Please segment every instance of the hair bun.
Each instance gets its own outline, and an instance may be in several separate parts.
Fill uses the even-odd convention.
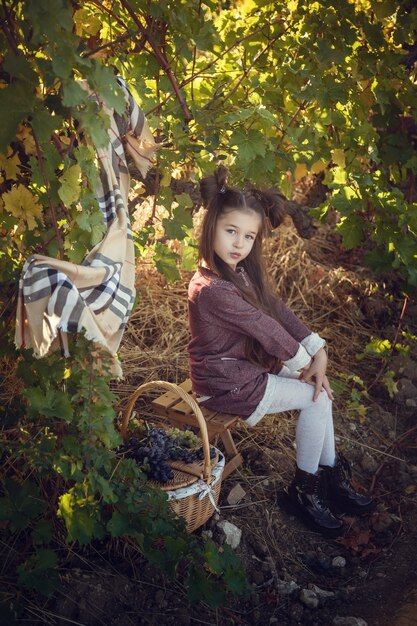
[[[210,205],[214,198],[220,193],[225,194],[228,189],[227,184],[228,171],[226,167],[221,164],[212,175],[204,177],[200,182],[200,191],[203,202],[206,208]]]
[[[273,229],[277,228],[283,221],[286,213],[285,209],[286,199],[284,195],[276,188],[271,188],[264,191],[259,191],[259,197],[266,215],[270,222]]]
[[[257,207],[257,211],[263,211],[270,224],[273,229],[277,228],[283,221],[286,213],[286,198],[277,188],[273,188],[263,191],[253,186],[249,186],[245,188],[245,197],[246,195],[248,205],[253,208]]]
[[[221,165],[220,165],[215,172],[214,176],[215,175],[218,187],[218,191],[220,192],[222,188],[226,189],[227,183],[228,174],[228,170],[225,166]]]

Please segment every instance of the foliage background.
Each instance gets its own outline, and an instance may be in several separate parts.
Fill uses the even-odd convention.
[[[107,105],[122,113],[123,101],[115,80],[117,72],[125,78],[145,112],[158,140],[165,143],[152,174],[151,217],[136,236],[137,254],[148,256],[170,281],[180,277],[179,268],[191,269],[194,259],[191,210],[195,201],[173,185],[173,180],[196,182],[219,162],[227,163],[237,185],[247,180],[266,186],[276,185],[291,199],[295,183],[309,176],[319,177],[328,190],[326,201],[313,212],[320,219],[331,217],[347,248],[357,248],[367,263],[398,278],[401,289],[413,295],[417,284],[417,214],[415,179],[417,168],[416,54],[417,9],[412,1],[370,0],[299,2],[229,1],[171,2],[44,0],[40,2],[5,0],[1,3],[0,67],[0,228],[1,334],[3,359],[18,360],[21,388],[2,401],[3,517],[8,532],[27,536],[27,549],[14,565],[21,585],[53,589],[57,560],[52,541],[64,523],[67,540],[85,542],[106,536],[132,534],[147,555],[174,572],[182,559],[188,560],[189,581],[198,564],[205,563],[203,586],[212,585],[213,602],[222,602],[226,588],[241,592],[245,585],[229,554],[219,564],[208,549],[187,538],[171,517],[159,496],[148,493],[136,468],[116,461],[112,450],[119,440],[107,377],[95,373],[89,347],[81,340],[74,346],[72,361],[65,363],[55,355],[39,363],[13,350],[11,323],[15,312],[17,282],[24,260],[35,251],[79,263],[104,232],[94,192],[96,165],[91,143],[105,143],[106,119],[75,82],[84,77]],[[154,545],[174,524],[177,541],[161,550]],[[145,199],[146,183],[136,186],[137,205]]]

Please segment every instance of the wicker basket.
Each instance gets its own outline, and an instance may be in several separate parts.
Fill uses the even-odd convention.
[[[177,393],[181,399],[187,403],[195,414],[200,430],[204,459],[199,463],[193,463],[190,468],[185,464],[177,465],[173,468],[174,478],[165,485],[157,485],[166,491],[171,508],[175,514],[184,518],[188,532],[191,533],[207,521],[213,514],[217,507],[225,461],[224,456],[217,449],[214,467],[210,460],[210,450],[207,427],[204,417],[198,404],[191,396],[178,385],[163,381],[151,381],[140,386],[134,391],[129,400],[121,421],[120,430],[124,440],[127,436],[127,427],[136,401],[147,391],[160,388]]]

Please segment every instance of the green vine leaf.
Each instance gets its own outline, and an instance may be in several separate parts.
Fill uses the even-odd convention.
[[[79,199],[81,190],[81,169],[79,164],[75,164],[65,170],[60,179],[60,186],[58,190],[58,194],[65,206],[69,206],[74,203]]]
[[[18,124],[30,114],[34,109],[36,101],[35,93],[32,86],[25,81],[17,80],[6,87],[0,90],[0,112],[2,123],[0,126],[0,152],[6,153],[8,146],[15,136]]]
[[[36,484],[29,480],[21,484],[13,480],[6,479],[5,484],[5,491],[6,495],[0,499],[0,520],[9,522],[12,531],[25,529],[46,507],[46,503],[42,498],[39,489]]]
[[[156,269],[166,277],[169,282],[175,282],[181,278],[177,265],[179,255],[170,250],[166,245],[157,242],[155,245],[155,252],[154,256]]]
[[[57,570],[58,559],[56,553],[50,549],[41,548],[25,562],[19,565],[17,569],[19,576],[19,583],[24,587],[28,589],[32,589],[46,596],[50,596],[55,591],[59,585],[59,578]]]
[[[29,417],[35,419],[41,416],[60,418],[68,422],[72,420],[74,413],[71,400],[65,392],[55,389],[50,388],[45,391],[37,387],[26,389],[25,394],[29,404],[28,409],[28,413]]]

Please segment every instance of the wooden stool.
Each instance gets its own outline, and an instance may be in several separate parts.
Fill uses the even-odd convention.
[[[223,474],[224,479],[239,466],[243,463],[242,455],[238,452],[230,430],[239,420],[239,416],[220,413],[200,406],[202,412],[206,421],[208,431],[209,441],[213,440],[219,436],[223,444],[226,455],[226,462]],[[171,422],[184,425],[194,426],[198,426],[196,418],[189,405],[172,392],[168,391],[151,402],[154,410],[159,414],[164,416]],[[178,386],[195,398],[195,394],[191,393],[191,379],[187,379]]]

